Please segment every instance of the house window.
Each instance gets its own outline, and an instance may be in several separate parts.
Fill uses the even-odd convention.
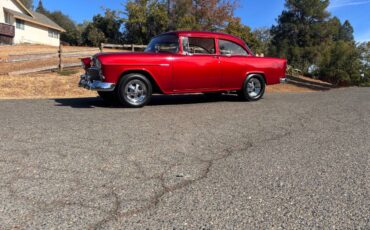
[[[23,20],[17,19],[16,20],[16,28],[19,29],[24,30],[25,28],[25,22]]]
[[[11,24],[10,18],[10,14],[6,12],[5,13],[5,23],[10,24]]]
[[[59,38],[59,32],[55,30],[49,29],[48,31],[49,37],[54,38]]]

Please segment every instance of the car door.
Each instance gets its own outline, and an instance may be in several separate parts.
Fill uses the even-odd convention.
[[[182,53],[175,56],[173,61],[174,91],[200,91],[204,90],[206,91],[219,89],[221,82],[221,72],[219,60],[216,54],[215,39],[206,37],[181,37]]]
[[[218,39],[218,45],[220,53],[220,57],[219,58],[221,66],[222,77],[221,84],[222,88],[229,89],[236,89],[241,87],[245,79],[246,69],[247,67],[248,53],[243,47],[236,43],[232,41],[222,39]]]

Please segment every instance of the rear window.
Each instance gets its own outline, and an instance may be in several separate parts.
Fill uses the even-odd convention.
[[[221,55],[235,55],[248,56],[248,54],[246,50],[241,46],[231,41],[219,39],[219,47]]]

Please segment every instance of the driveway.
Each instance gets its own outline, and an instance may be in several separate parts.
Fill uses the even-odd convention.
[[[221,229],[276,229],[280,228],[299,229],[305,228],[370,229],[370,88],[348,88],[316,93],[284,94],[267,94],[263,100],[254,103],[240,102],[229,96],[211,101],[202,95],[176,96],[156,96],[150,106],[140,109],[109,108],[97,98],[44,100],[0,100],[0,229]]]

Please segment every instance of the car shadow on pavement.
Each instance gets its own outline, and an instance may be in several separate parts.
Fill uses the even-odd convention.
[[[153,95],[151,102],[146,106],[155,106],[170,105],[193,104],[207,103],[230,102],[240,102],[239,98],[235,95],[228,95],[230,94],[219,96],[208,96],[201,94],[188,94],[186,95]],[[116,106],[108,105],[102,100],[98,97],[91,97],[89,98],[75,98],[55,99],[53,100],[57,103],[56,106],[68,106],[74,108],[94,108],[98,107],[115,108],[121,108],[120,106]]]

